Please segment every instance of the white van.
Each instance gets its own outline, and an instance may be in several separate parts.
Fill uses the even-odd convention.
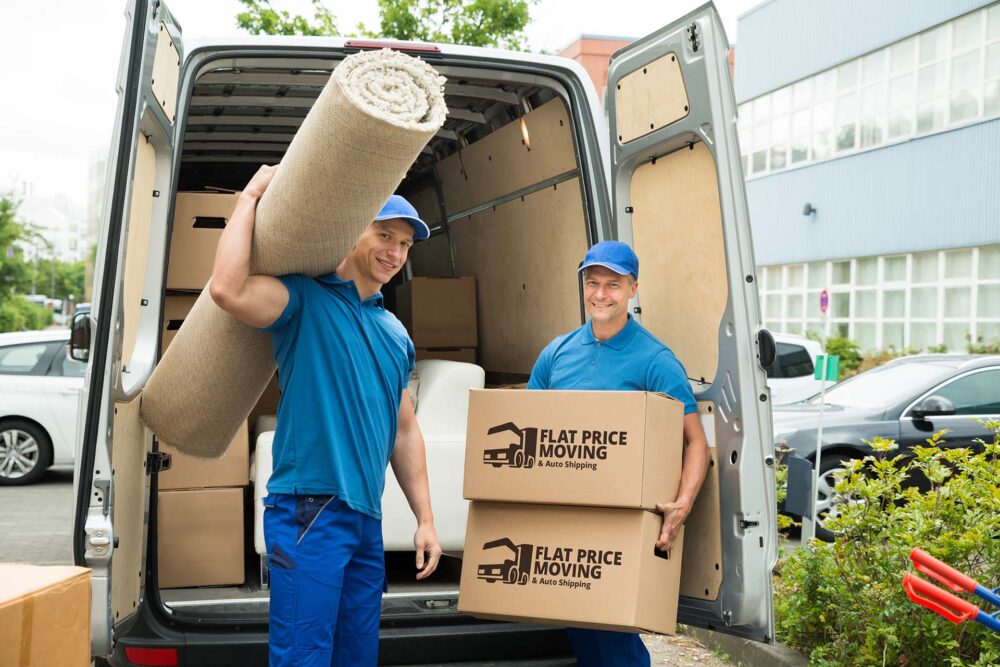
[[[487,387],[524,381],[544,344],[581,324],[584,314],[576,268],[588,245],[613,237],[633,244],[643,263],[641,286],[632,313],[677,353],[687,370],[712,443],[712,466],[695,510],[686,522],[680,620],[767,643],[773,639],[771,570],[777,558],[773,446],[764,367],[774,358],[774,341],[761,326],[726,39],[715,8],[710,3],[616,53],[610,65],[606,112],[586,72],[570,59],[461,46],[295,37],[245,37],[183,42],[179,25],[161,1],[132,0],[119,78],[119,106],[109,170],[92,314],[74,320],[73,354],[90,358],[81,419],[81,451],[76,475],[75,562],[93,571],[92,652],[101,664],[262,665],[266,663],[268,593],[265,572],[252,541],[253,491],[242,487],[245,580],[231,585],[160,588],[158,483],[166,458],[138,416],[142,390],[159,358],[170,272],[184,269],[185,255],[168,262],[177,193],[241,188],[261,163],[277,163],[333,68],[349,53],[388,46],[424,59],[445,76],[449,117],[399,186],[433,227],[433,238],[415,245],[405,276],[474,276],[477,281],[479,339],[475,357]],[[562,629],[472,619],[456,612],[458,557],[450,556],[430,582],[414,583],[411,553],[388,553],[389,587],[383,602],[381,664],[575,664]],[[463,500],[431,462],[430,475],[439,532],[462,531]],[[185,568],[183,538],[170,544],[173,570]],[[453,410],[451,426],[464,424],[465,412]],[[429,451],[437,433],[427,433]]]

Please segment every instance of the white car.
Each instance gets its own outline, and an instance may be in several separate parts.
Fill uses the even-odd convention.
[[[46,330],[0,334],[0,486],[26,484],[36,482],[50,465],[74,463],[75,441],[79,395],[82,388],[86,365],[67,356],[68,330]]]
[[[818,355],[824,354],[820,343],[802,336],[782,333],[773,333],[777,349],[775,361],[767,370],[767,384],[771,391],[772,405],[784,405],[799,402],[818,394],[821,389],[821,381],[814,379],[814,371]]]

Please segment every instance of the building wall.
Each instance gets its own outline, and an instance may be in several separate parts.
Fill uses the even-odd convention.
[[[584,35],[562,50],[558,55],[574,60],[582,65],[590,76],[601,99],[604,100],[604,94],[607,83],[609,61],[612,54],[631,43],[635,39],[622,37],[605,37]]]
[[[742,102],[811,74],[980,7],[990,4],[989,0],[771,0],[762,3],[739,17],[738,24],[740,69],[735,82],[737,101]]]

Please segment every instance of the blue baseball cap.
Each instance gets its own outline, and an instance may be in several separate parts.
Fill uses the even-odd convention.
[[[588,250],[580,267],[581,272],[587,268],[595,265],[602,266],[621,275],[631,275],[638,280],[639,260],[633,250],[625,243],[618,241],[604,241],[594,245]]]
[[[409,222],[414,228],[414,240],[420,240],[427,239],[430,235],[430,230],[427,224],[419,218],[417,211],[405,198],[399,195],[393,194],[389,198],[373,221],[385,220],[398,218]]]

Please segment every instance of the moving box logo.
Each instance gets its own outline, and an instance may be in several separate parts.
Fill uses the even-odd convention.
[[[510,421],[490,428],[487,432],[488,436],[506,434],[507,445],[484,450],[483,463],[498,468],[503,466],[530,469],[536,466],[540,468],[560,468],[596,470],[599,461],[607,460],[609,446],[627,446],[627,431],[615,431],[580,429],[549,429],[533,427],[521,428]]]
[[[623,551],[589,549],[570,547],[553,547],[545,545],[516,544],[506,536],[483,544],[483,551],[504,548],[502,561],[477,565],[477,577],[489,583],[500,581],[509,585],[521,585],[534,584],[590,590],[593,582],[602,579],[604,568],[622,566]]]

